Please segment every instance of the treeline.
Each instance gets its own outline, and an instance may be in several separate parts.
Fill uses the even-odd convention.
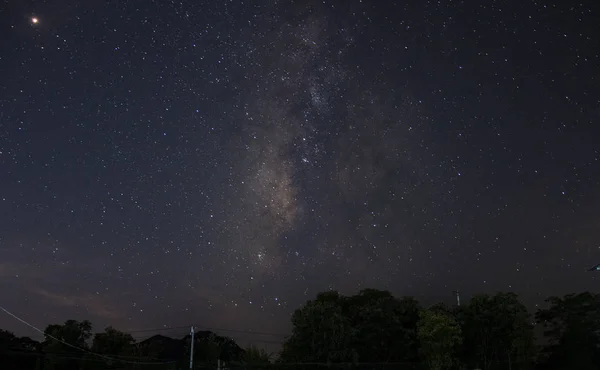
[[[600,369],[600,295],[586,293],[547,298],[547,307],[531,314],[514,293],[498,293],[494,295],[476,295],[466,304],[459,307],[438,304],[424,308],[411,297],[397,298],[385,291],[367,289],[353,296],[343,296],[335,292],[322,293],[295,312],[292,318],[293,332],[283,345],[280,361],[289,362],[418,364],[415,368],[436,370],[441,369],[522,370],[536,369],[545,370],[573,369],[584,370]],[[539,339],[533,334],[537,325],[543,334]]]
[[[194,361],[197,367],[216,368],[219,362],[228,368],[250,368],[285,367],[291,369],[323,367],[366,369],[374,368],[439,370],[448,369],[517,370],[600,369],[600,296],[588,293],[548,298],[546,307],[531,314],[514,293],[474,296],[468,303],[459,307],[440,304],[424,307],[412,297],[397,298],[385,291],[369,289],[352,296],[343,296],[335,292],[324,292],[295,311],[292,318],[293,330],[276,359],[256,348],[242,349],[231,339],[206,331],[196,333],[194,343]],[[45,331],[45,340],[41,342],[17,337],[7,331],[0,331],[0,369],[50,370],[141,369],[185,369],[189,367],[191,337],[173,338],[157,335],[137,343],[131,335],[109,327],[103,332],[92,335],[91,322],[70,320],[61,325],[49,325]],[[536,338],[533,331],[538,325],[544,337]]]
[[[108,327],[103,332],[92,334],[92,324],[88,321],[67,320],[63,325],[49,325],[44,332],[45,339],[40,343],[27,337],[18,337],[8,331],[0,330],[0,370],[89,370],[112,369],[167,369],[172,370],[189,368],[191,336],[187,335],[182,338],[173,338],[160,335],[155,335],[138,343],[130,334]],[[260,359],[264,364],[269,362],[267,355],[262,351],[251,348],[244,351],[230,338],[217,335],[210,331],[197,331],[194,336],[194,359],[199,366],[216,364],[220,361],[236,363],[255,362]]]

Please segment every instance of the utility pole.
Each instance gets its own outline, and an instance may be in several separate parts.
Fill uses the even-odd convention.
[[[456,298],[458,308],[459,306],[460,308],[460,297],[459,292],[460,291],[457,290],[453,291],[453,292]]]
[[[194,334],[195,334],[194,330],[194,326],[192,325],[190,329],[191,339],[190,356],[189,369],[192,370],[193,370],[193,365],[194,347]]]

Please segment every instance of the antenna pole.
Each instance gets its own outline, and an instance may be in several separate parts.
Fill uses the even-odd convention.
[[[194,330],[194,326],[192,325],[190,329],[191,339],[190,356],[189,369],[192,370],[193,370],[193,365],[194,347],[194,334],[195,334]]]
[[[458,290],[457,290],[453,291],[453,292],[456,298],[457,306],[460,307],[460,295]]]

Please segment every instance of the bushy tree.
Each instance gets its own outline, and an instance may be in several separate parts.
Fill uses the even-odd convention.
[[[320,293],[316,299],[308,302],[294,313],[292,320],[293,328],[292,336],[284,343],[281,359],[286,361],[301,362],[404,362],[417,360],[418,344],[416,333],[416,324],[418,320],[419,306],[418,302],[411,298],[396,299],[387,291],[368,289],[349,297],[342,296],[335,292]]]
[[[271,361],[271,356],[263,349],[259,348],[255,346],[251,346],[245,349],[243,361],[246,364],[253,366],[253,368],[260,365],[269,365]]]
[[[459,347],[462,342],[461,328],[452,316],[440,310],[425,310],[420,312],[420,318],[417,331],[419,340],[421,357],[429,370],[442,370],[451,369],[459,364],[458,353]]]
[[[285,341],[281,355],[281,361],[300,362],[355,362],[357,358],[356,350],[352,347],[356,330],[350,325],[350,321],[345,312],[345,298],[336,292],[319,293],[315,300],[309,301],[301,308],[296,310],[292,317],[293,331],[291,336]]]
[[[111,327],[107,327],[104,332],[95,334],[93,340],[91,350],[94,352],[102,354],[111,355],[131,356],[133,354],[133,350],[135,339],[129,334],[122,332]]]
[[[68,320],[62,325],[55,324],[47,326],[44,332],[45,339],[42,345],[45,356],[45,368],[49,369],[64,370],[79,369],[84,366],[84,353],[76,348],[88,349],[87,341],[92,337],[92,323],[86,320],[80,322],[75,320]]]
[[[11,332],[0,329],[0,368],[3,370],[10,370],[33,369],[35,366],[40,356],[39,352],[39,343],[27,337],[17,337]]]
[[[542,369],[563,369],[567,368],[580,370],[597,369],[600,362],[600,295],[583,293],[567,295],[561,298],[557,297],[547,298],[548,308],[539,310],[536,315],[536,319],[544,328],[544,334],[550,343],[543,348],[541,360]]]
[[[534,338],[532,320],[526,308],[519,300],[515,293],[498,293],[493,296],[483,295],[474,296],[468,304],[462,307],[457,313],[457,317],[462,328],[464,337],[462,359],[468,366],[485,370],[504,369],[520,370],[530,368],[534,349]]]
[[[397,299],[390,292],[371,289],[361,290],[357,295],[348,297],[346,301],[346,311],[352,326],[355,330],[355,335],[353,344],[360,362],[406,362],[415,361],[418,347],[416,335],[416,328],[420,307],[418,302],[412,298]]]

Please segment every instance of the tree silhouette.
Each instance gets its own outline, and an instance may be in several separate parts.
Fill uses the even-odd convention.
[[[367,289],[347,297],[333,291],[320,293],[295,311],[292,317],[293,332],[285,341],[278,360],[273,362],[267,353],[252,346],[243,351],[234,340],[208,331],[195,332],[194,362],[198,368],[216,366],[218,360],[232,366],[260,369],[302,363],[321,363],[339,367],[358,366],[362,363],[388,363],[395,366],[403,362],[403,368],[436,370],[466,368],[522,370],[534,369],[547,370],[571,369],[586,370],[597,369],[600,362],[600,295],[587,293],[548,298],[549,307],[536,312],[537,322],[543,327],[547,344],[542,347],[536,363],[532,318],[515,293],[498,293],[494,295],[476,295],[463,306],[451,308],[441,304],[435,304],[424,310],[416,300],[410,297],[398,298],[386,291]],[[188,367],[191,337],[175,338],[157,335],[137,343],[131,335],[111,327],[92,336],[92,324],[88,321],[67,320],[64,324],[49,324],[44,332],[45,339],[41,344],[27,337],[18,337],[8,331],[0,330],[0,370],[44,370],[172,369]],[[124,361],[142,362],[165,361],[165,366],[124,364]]]
[[[38,361],[37,355],[40,348],[39,342],[37,342],[27,337],[17,337],[11,332],[0,329],[0,368],[4,370],[34,369]],[[34,357],[30,355],[34,353]]]
[[[547,300],[551,307],[537,311],[536,320],[541,323],[545,330],[544,334],[549,339],[549,345],[543,349],[541,359],[542,368],[549,369],[577,368],[582,370],[597,369],[600,359],[600,296],[588,293],[566,295],[562,298],[550,296]]]
[[[458,353],[459,347],[462,342],[461,328],[453,317],[449,314],[439,310],[425,310],[420,312],[420,319],[418,323],[418,336],[421,356],[428,369],[433,370],[442,370],[451,369],[459,363]]]
[[[76,348],[88,349],[87,340],[91,338],[92,334],[92,325],[90,321],[85,320],[80,322],[75,320],[68,320],[62,325],[48,325],[44,332],[45,339],[42,345],[45,361],[45,369],[68,370],[74,370],[83,367],[85,353]]]
[[[413,361],[417,359],[417,351],[416,324],[418,320],[419,308],[418,302],[411,298],[396,299],[387,291],[368,289],[360,292],[356,295],[348,297],[341,296],[336,292],[327,292],[318,294],[316,299],[308,302],[294,313],[292,320],[293,328],[292,336],[285,341],[281,357],[284,361],[334,362],[392,362]]]

